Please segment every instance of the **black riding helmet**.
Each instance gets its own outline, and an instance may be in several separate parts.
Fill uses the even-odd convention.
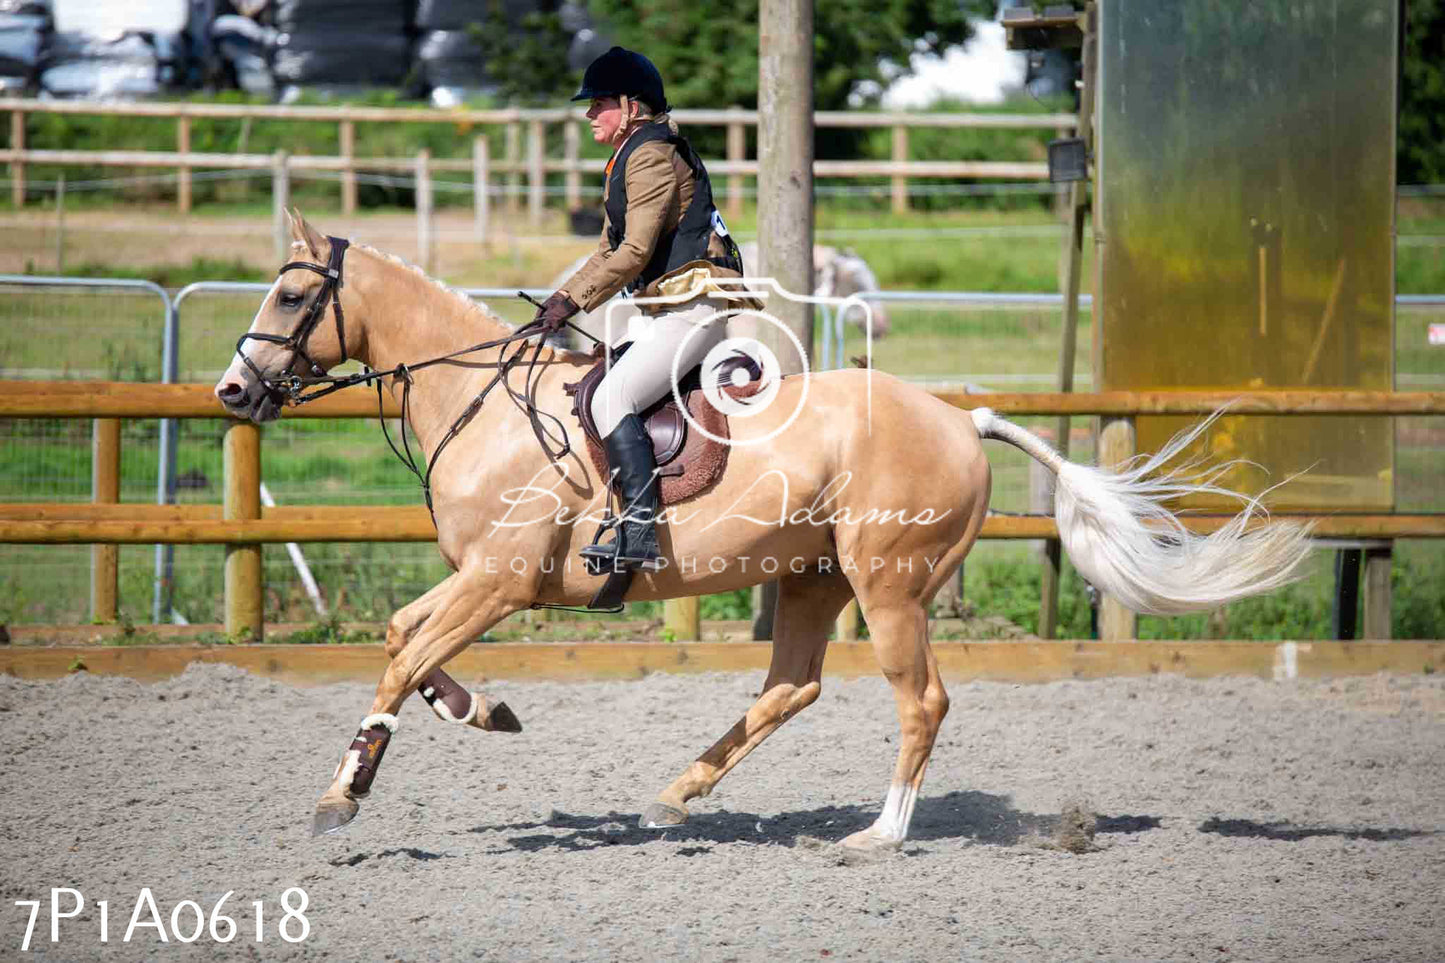
[[[614,46],[588,65],[580,88],[572,100],[585,101],[597,97],[618,97],[624,95],[638,99],[657,113],[666,113],[669,109],[665,96],[662,77],[656,67],[647,57],[619,46]]]

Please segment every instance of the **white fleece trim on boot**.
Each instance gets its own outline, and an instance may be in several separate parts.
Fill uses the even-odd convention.
[[[350,792],[354,776],[359,766],[360,756],[359,750],[348,750],[343,757],[338,767],[337,773],[335,778],[344,791]]]
[[[469,693],[470,701],[469,708],[462,718],[454,717],[444,699],[439,698],[430,704],[437,716],[444,721],[456,723],[469,724],[476,716],[479,705],[479,698],[473,693]]]
[[[362,721],[359,727],[363,730],[379,725],[385,728],[393,735],[398,731],[399,723],[396,716],[389,713],[376,713],[367,716]]]

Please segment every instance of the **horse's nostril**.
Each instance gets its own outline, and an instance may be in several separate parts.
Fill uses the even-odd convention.
[[[232,382],[223,384],[217,389],[217,393],[220,398],[225,399],[233,398],[243,393],[244,389],[240,384]]]

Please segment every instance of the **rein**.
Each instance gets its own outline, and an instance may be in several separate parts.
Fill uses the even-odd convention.
[[[375,383],[379,418],[384,436],[396,457],[418,478],[435,528],[436,523],[430,479],[441,453],[477,413],[493,389],[500,384],[517,407],[524,412],[544,453],[554,462],[572,451],[566,426],[554,414],[540,410],[533,402],[538,361],[545,344],[538,340],[527,363],[523,387],[520,391],[512,387],[507,377],[528,352],[525,343],[509,356],[505,346],[531,338],[541,331],[535,319],[508,335],[413,364],[402,363],[383,371],[367,368],[359,373],[341,377],[331,376],[305,352],[306,341],[320,322],[329,301],[334,313],[343,363],[347,358],[344,336],[344,318],[339,296],[344,256],[349,243],[345,238],[327,237],[332,249],[327,266],[299,260],[283,265],[277,276],[293,269],[307,269],[323,276],[323,283],[297,327],[289,336],[243,333],[237,344],[237,353],[265,390],[292,408],[358,384]],[[415,372],[471,353],[501,347],[499,361],[484,366],[496,366],[497,372],[453,422],[423,468],[407,440],[409,397]],[[310,365],[311,376],[292,375],[276,380],[267,378],[242,350],[247,340],[257,340],[281,345],[291,350],[293,356],[283,370],[290,370],[298,358]],[[403,383],[401,406],[401,448],[391,439],[384,414],[383,380],[389,376]],[[549,430],[543,419],[550,419],[560,432],[560,438]],[[599,340],[569,321],[566,325],[594,340]],[[540,308],[536,301],[520,291],[519,295]]]

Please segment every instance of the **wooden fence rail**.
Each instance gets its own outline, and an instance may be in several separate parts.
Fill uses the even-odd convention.
[[[488,183],[493,173],[506,175],[511,202],[517,203],[518,176],[527,174],[529,211],[535,224],[542,214],[546,174],[565,173],[565,199],[570,208],[580,203],[580,174],[602,172],[604,161],[580,159],[581,127],[587,121],[581,108],[538,110],[467,110],[154,103],[116,104],[85,102],[14,100],[2,105],[11,115],[9,149],[0,150],[0,160],[10,165],[13,202],[18,209],[26,202],[26,165],[78,165],[177,169],[177,202],[182,213],[191,209],[191,172],[197,168],[271,170],[275,164],[272,155],[237,153],[201,153],[190,150],[194,120],[261,120],[337,124],[339,153],[334,156],[289,156],[285,165],[295,171],[339,171],[342,175],[342,208],[347,215],[355,212],[357,171],[411,172],[417,164],[414,158],[355,156],[355,126],[359,123],[412,123],[504,128],[507,149],[503,160],[430,158],[427,171],[473,172],[478,183]],[[908,160],[908,131],[912,128],[979,128],[1044,129],[1066,134],[1077,122],[1073,114],[893,113],[819,111],[814,114],[815,127],[892,129],[893,152],[890,161],[817,161],[816,177],[888,176],[895,210],[907,208],[907,183],[913,177],[1046,180],[1047,165],[1035,162],[919,161]],[[36,113],[173,119],[176,123],[176,151],[116,151],[34,150],[26,148],[26,117]],[[713,174],[726,175],[729,215],[741,212],[742,176],[757,174],[757,162],[747,159],[747,130],[759,124],[756,110],[674,110],[673,117],[683,125],[726,128],[727,158],[706,161]],[[563,125],[563,158],[545,157],[547,126]],[[525,160],[520,146],[524,130],[528,144]]]
[[[0,381],[0,418],[94,418],[94,503],[0,504],[0,543],[71,544],[221,544],[226,546],[226,625],[231,635],[261,637],[262,627],[260,546],[266,542],[435,541],[431,518],[422,506],[297,506],[262,508],[259,498],[261,431],[249,422],[233,421],[225,436],[224,505],[116,504],[120,458],[120,418],[226,418],[208,385]],[[1235,413],[1335,415],[1445,415],[1445,392],[1215,392],[1109,392],[1089,394],[935,393],[959,408],[989,407],[1012,415],[1108,415],[1112,426],[1129,425],[1136,414],[1208,414],[1229,403]],[[1313,522],[1317,537],[1360,539],[1445,538],[1445,514],[1322,513],[1285,516]],[[376,417],[376,401],[369,392],[338,394],[288,412],[288,417]],[[990,516],[980,537],[998,539],[1045,539],[1058,536],[1053,519],[1042,516]],[[98,618],[114,617],[116,567],[112,556],[97,552],[93,572],[93,614]],[[1367,636],[1388,634],[1388,579],[1367,579]],[[680,638],[698,638],[696,600],[680,600],[669,609],[669,621]],[[1101,638],[1132,638],[1133,622],[1121,616],[1102,621]],[[1226,517],[1200,514],[1186,519],[1192,531],[1217,530]],[[388,398],[385,415],[398,418],[400,411]]]
[[[1272,415],[1445,415],[1445,392],[1288,390],[1182,391],[1115,391],[1086,393],[934,391],[933,395],[961,409],[987,407],[1006,415],[1068,416],[1205,415],[1229,405],[1231,414]],[[172,384],[78,381],[0,381],[0,417],[123,418],[226,418],[209,384]],[[341,392],[297,408],[286,408],[285,418],[376,417],[377,403],[374,391]],[[385,411],[388,417],[400,417],[400,408],[387,396]]]

